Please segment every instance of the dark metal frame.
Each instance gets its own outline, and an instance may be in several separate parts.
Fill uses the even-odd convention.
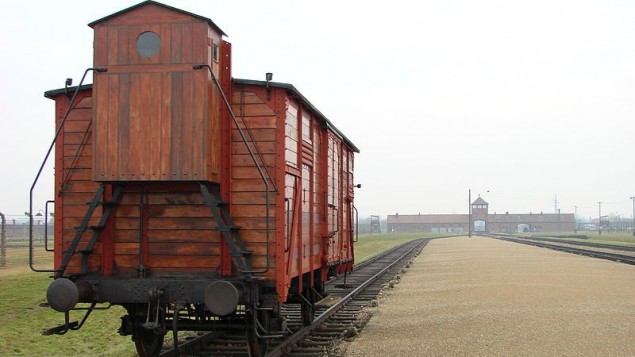
[[[108,70],[104,68],[87,68],[85,71],[68,104],[65,112],[55,134],[43,161],[30,188],[29,201],[29,266],[32,271],[37,272],[57,272],[57,269],[38,269],[34,267],[33,256],[33,193],[36,186],[58,138],[70,113],[81,87],[88,73],[92,71],[100,72],[105,72]]]

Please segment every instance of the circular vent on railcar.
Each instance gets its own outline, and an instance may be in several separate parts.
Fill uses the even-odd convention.
[[[137,39],[136,46],[137,51],[141,57],[151,57],[158,53],[160,49],[161,45],[161,41],[159,36],[155,33],[151,31],[141,33]]]

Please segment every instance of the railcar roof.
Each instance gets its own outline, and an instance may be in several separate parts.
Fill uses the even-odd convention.
[[[217,31],[221,33],[222,35],[227,36],[211,19],[170,6],[152,0],[148,0],[119,11],[107,16],[92,22],[87,25],[92,28],[97,24],[124,13],[134,9],[148,4],[152,4],[174,11],[205,21],[213,27]]]
[[[323,114],[304,96],[292,85],[290,84],[278,82],[269,82],[269,87],[282,88],[286,90],[302,101],[304,105],[308,107],[318,116],[320,120],[324,122],[328,128],[329,128],[339,135],[355,152],[360,153],[359,149],[338,129],[333,125],[327,117]],[[241,79],[233,78],[233,83],[238,84],[249,85],[266,86],[266,82],[264,81]]]
[[[281,88],[286,90],[301,101],[306,106],[329,128],[342,138],[342,140],[356,152],[359,153],[360,151],[340,130],[335,127],[327,117],[323,114],[303,95],[292,85],[290,84],[278,82],[269,82],[269,87]],[[72,94],[78,89],[77,85],[72,87],[63,88],[46,91],[44,94],[45,98],[53,99],[58,95],[66,93]],[[241,79],[233,78],[233,83],[245,85],[264,86],[268,85],[264,81]],[[92,89],[92,84],[81,85],[80,90],[85,90]]]

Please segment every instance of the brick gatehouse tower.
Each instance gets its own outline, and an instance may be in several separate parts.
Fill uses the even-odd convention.
[[[472,204],[471,208],[472,212],[472,218],[473,226],[472,231],[478,233],[482,233],[489,232],[488,221],[488,203],[483,199],[479,196]]]

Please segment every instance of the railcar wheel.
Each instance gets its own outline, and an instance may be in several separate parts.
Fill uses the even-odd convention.
[[[135,344],[136,350],[140,357],[157,357],[161,352],[166,332],[165,325],[165,315],[163,307],[156,307],[150,311],[150,319],[157,319],[149,326],[143,326],[147,324],[147,312],[137,315],[133,323],[133,334],[132,338]]]
[[[159,356],[162,349],[164,338],[165,335],[154,330],[146,330],[141,328],[139,332],[134,340],[136,349],[140,357],[154,357]]]
[[[255,336],[249,336],[248,339],[248,351],[250,357],[263,357],[266,355],[268,347],[265,339],[262,339]]]
[[[247,328],[247,334],[248,352],[250,357],[263,357],[266,355],[268,348],[267,340],[263,338],[260,338],[256,330],[256,325],[252,315],[249,319],[250,322]]]

